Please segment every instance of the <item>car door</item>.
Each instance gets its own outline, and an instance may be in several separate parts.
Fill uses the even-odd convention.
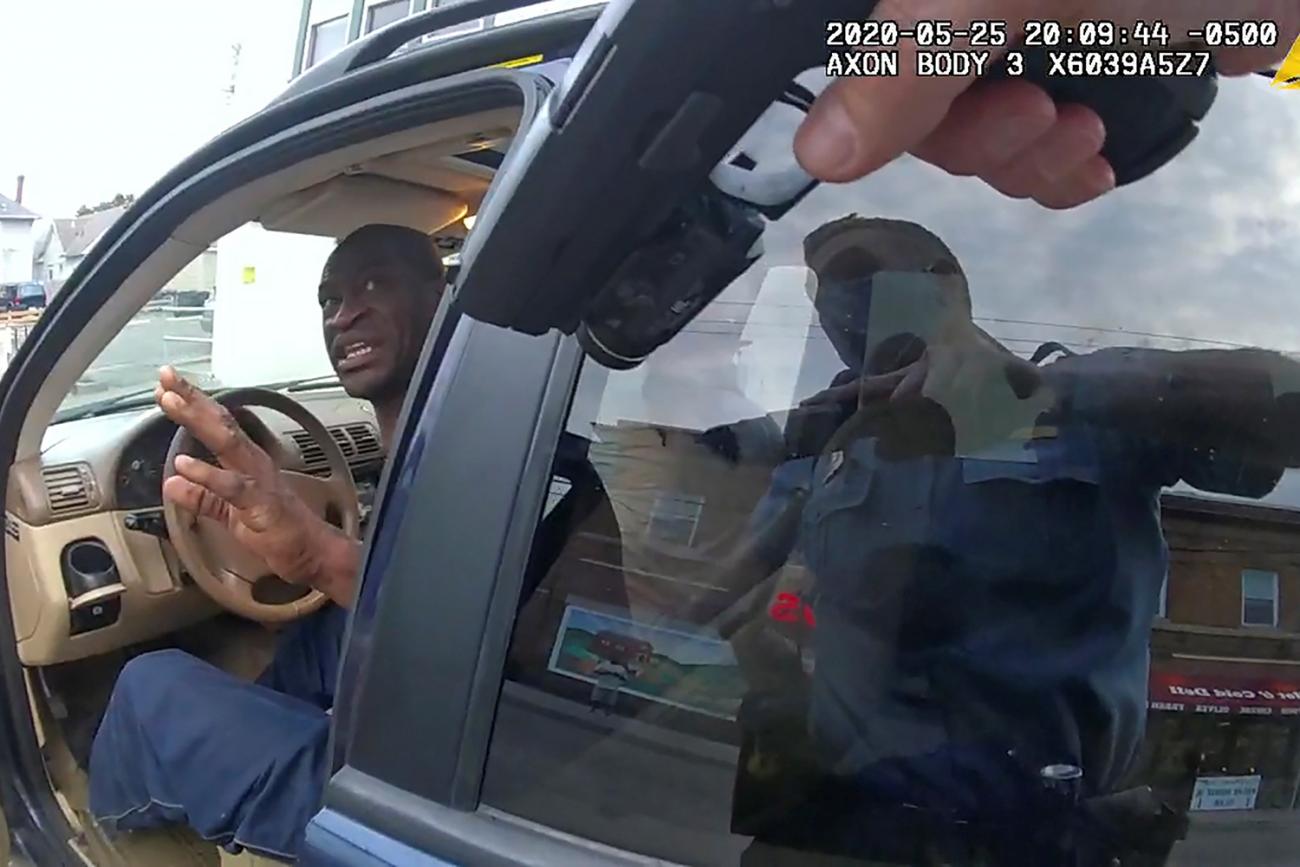
[[[1300,742],[1295,725],[1300,609],[1286,592],[1296,521],[1295,457],[1284,472],[1247,447],[1210,461],[1172,425],[1098,435],[1030,419],[1011,448],[953,446],[941,461],[902,426],[877,450],[795,444],[797,407],[838,388],[853,356],[836,337],[834,301],[820,300],[806,244],[866,218],[872,230],[904,231],[899,247],[938,245],[963,264],[926,273],[969,276],[974,319],[986,336],[1032,365],[1139,356],[1224,359],[1213,353],[1273,347],[1293,358],[1295,220],[1257,217],[1290,169],[1229,159],[1250,127],[1262,155],[1278,112],[1297,122],[1297,103],[1279,104],[1261,80],[1225,81],[1217,125],[1161,173],[1077,211],[1054,214],[905,159],[857,183],[819,189],[770,228],[765,257],[638,370],[606,373],[556,333],[529,338],[471,320],[448,321],[437,375],[426,365],[407,410],[402,453],[372,542],[342,690],[351,718],[336,730],[340,768],[308,833],[308,864],[813,863],[814,852],[896,838],[918,848],[870,863],[940,863],[906,810],[896,824],[855,827],[851,789],[817,790],[805,715],[809,704],[846,767],[893,749],[901,759],[940,755],[939,762],[886,766],[942,802],[986,770],[941,750],[950,740],[1060,733],[1042,765],[1007,772],[1042,781],[1045,800],[1085,764],[1096,795],[1154,789],[1162,800],[1135,846],[1154,863],[1296,863],[1294,848],[1272,843],[1294,833]],[[616,520],[601,530],[554,521],[582,477],[571,465],[595,465]],[[776,547],[785,567],[750,598],[734,585],[736,543],[755,535],[750,558]],[[887,286],[880,291],[897,322],[925,322]],[[1025,835],[1033,803],[996,831],[1007,840]],[[1231,405],[1233,387],[1211,380],[1206,397]],[[1139,427],[1160,416],[1154,396],[1138,407]],[[1199,205],[1209,187],[1225,199],[1211,214]],[[893,637],[873,642],[854,617]],[[1242,303],[1267,286],[1269,304]],[[947,651],[925,658],[926,640]],[[975,788],[995,808],[1005,799]]]
[[[470,8],[434,10],[358,42],[304,76],[278,101],[224,133],[165,175],[118,220],[78,266],[8,366],[0,382],[0,472],[7,478],[15,459],[34,455],[53,410],[41,389],[50,382],[77,376],[73,368],[98,348],[84,346],[89,325],[114,295],[131,292],[143,306],[149,293],[140,281],[145,267],[180,268],[209,240],[182,241],[190,231],[220,235],[223,228],[202,221],[236,200],[229,198],[269,178],[284,177],[306,162],[434,122],[499,107],[515,112],[525,128],[552,85],[545,72],[499,65],[521,57],[560,56],[585,33],[593,13],[569,13],[498,29],[491,34],[443,41],[424,50],[392,53],[415,37],[490,12],[526,4],[489,1]],[[80,864],[76,834],[50,790],[30,712],[24,670],[17,657],[10,597],[0,596],[0,680],[5,696],[0,716],[0,800],[18,849],[39,864]]]

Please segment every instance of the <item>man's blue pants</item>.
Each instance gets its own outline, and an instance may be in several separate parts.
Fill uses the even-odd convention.
[[[327,745],[330,717],[347,611],[332,605],[284,628],[273,661],[255,683],[247,683],[181,650],[163,650],[131,659],[120,675],[93,744],[90,762],[90,809],[107,829],[136,830],[176,823],[188,825],[204,837],[237,852],[241,848],[289,860],[298,854],[308,820],[319,808],[327,771]]]

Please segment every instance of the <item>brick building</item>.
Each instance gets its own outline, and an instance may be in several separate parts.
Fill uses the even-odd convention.
[[[1164,498],[1163,521],[1170,550],[1170,567],[1160,617],[1153,626],[1149,716],[1146,742],[1137,777],[1167,790],[1189,787],[1193,776],[1259,777],[1254,808],[1295,808],[1300,780],[1300,511],[1274,506],[1170,494]],[[1233,805],[1245,809],[1250,798]]]

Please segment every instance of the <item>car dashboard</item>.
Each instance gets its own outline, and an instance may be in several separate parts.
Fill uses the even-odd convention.
[[[153,406],[51,425],[44,437],[40,458],[13,465],[5,505],[6,569],[20,661],[29,666],[46,665],[87,657],[155,638],[213,616],[221,610],[188,576],[167,537],[161,494],[165,459],[177,427]],[[332,389],[292,395],[322,422],[347,459],[358,490],[363,526],[372,506],[385,456],[371,405]],[[293,420],[262,407],[239,410],[240,425],[286,469],[327,474],[325,453]]]

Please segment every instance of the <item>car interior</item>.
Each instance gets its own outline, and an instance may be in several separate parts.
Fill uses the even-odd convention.
[[[521,115],[518,107],[487,110],[365,141],[302,162],[228,192],[183,223],[120,287],[82,332],[74,336],[28,413],[6,493],[6,562],[17,647],[51,785],[77,836],[73,844],[91,864],[116,863],[120,857],[88,816],[86,767],[95,728],[121,667],[136,654],[165,647],[180,647],[242,678],[254,679],[271,656],[276,628],[320,603],[270,575],[254,582],[234,581],[240,592],[219,599],[202,577],[230,585],[236,552],[223,526],[164,512],[161,489],[170,452],[180,446],[177,429],[152,402],[55,423],[55,412],[86,369],[173,275],[222,236],[251,221],[270,231],[339,240],[360,226],[375,222],[411,226],[431,235],[449,255],[457,250],[466,232],[464,217],[476,213]],[[269,452],[323,517],[362,534],[385,458],[373,412],[366,402],[348,397],[335,382],[254,399],[234,412],[242,427]],[[154,865],[250,863],[250,854],[234,856],[178,838],[160,843]],[[290,290],[315,297],[315,283]],[[131,864],[148,863],[133,851]]]

